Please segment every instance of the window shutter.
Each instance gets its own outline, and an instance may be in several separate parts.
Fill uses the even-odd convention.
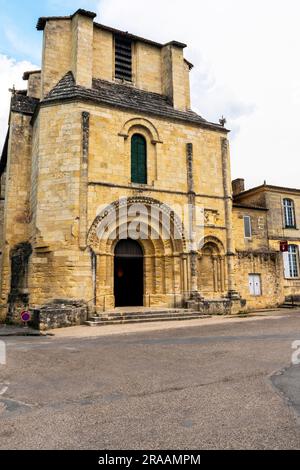
[[[147,155],[146,140],[142,135],[136,134],[132,137],[131,152],[131,179],[133,183],[143,184],[147,184]]]
[[[255,287],[254,288],[255,292],[255,296],[261,296],[261,276],[259,275],[255,275],[254,278],[254,283]]]
[[[249,291],[251,296],[254,296],[255,295],[254,280],[253,275],[249,275]]]
[[[290,274],[289,257],[289,253],[287,252],[285,252],[281,255],[283,255],[284,271],[284,277],[286,278],[290,278]]]
[[[131,157],[131,178],[132,182],[138,182],[138,151],[136,139],[133,138],[132,140]]]

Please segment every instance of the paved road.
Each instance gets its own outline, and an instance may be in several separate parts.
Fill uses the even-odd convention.
[[[0,388],[9,387],[0,398],[0,449],[192,449],[300,449],[300,428],[297,422],[297,389],[300,380],[299,365],[270,380],[270,375],[290,365],[293,341],[300,340],[300,312],[250,320],[246,319],[210,325],[95,338],[7,338],[8,364],[0,367]]]

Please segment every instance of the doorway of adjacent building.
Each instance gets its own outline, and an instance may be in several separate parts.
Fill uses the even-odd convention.
[[[120,240],[117,244],[115,249],[114,272],[114,283],[115,305],[117,307],[130,307],[143,306],[144,288],[144,258],[142,248],[138,242],[130,239],[125,240]]]

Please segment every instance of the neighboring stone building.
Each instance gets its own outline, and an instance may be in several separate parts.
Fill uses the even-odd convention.
[[[276,305],[283,300],[280,278],[280,257],[278,251],[269,246],[267,234],[267,211],[260,207],[246,207],[243,202],[232,209],[232,198],[228,131],[220,124],[210,123],[191,110],[189,76],[192,65],[183,56],[185,45],[175,41],[164,45],[107,27],[94,22],[95,14],[81,9],[69,17],[40,18],[37,27],[44,34],[42,71],[26,72],[23,78],[28,81],[27,91],[15,91],[12,96],[8,135],[1,158],[1,194],[0,219],[3,223],[1,238],[1,320],[18,321],[22,310],[29,307],[48,325],[74,324],[85,320],[87,313],[107,311],[117,306],[186,307],[214,313],[237,313],[248,307]],[[137,213],[137,203],[149,210],[159,208],[160,214],[152,219],[146,214],[140,227],[139,240],[120,240]],[[263,288],[260,297],[248,289],[248,275],[260,273],[263,277]],[[256,235],[252,242],[244,239],[242,217],[249,214],[253,219]],[[129,216],[126,222],[110,219],[115,211],[118,215],[124,210],[123,197],[129,200]],[[168,238],[162,235],[162,216],[170,219],[172,237]],[[99,236],[99,226],[106,229]],[[200,218],[198,208],[203,208]]]
[[[300,229],[298,222],[300,219],[300,189],[287,188],[269,185],[265,184],[245,191],[243,180],[237,180],[233,183],[234,191],[234,200],[236,204],[254,205],[267,209],[266,216],[267,224],[266,229],[268,244],[270,250],[276,252],[280,251],[280,245],[285,241],[287,251],[282,252],[282,266],[280,272],[280,277],[283,281],[284,296],[287,298],[292,296],[300,298],[300,265],[299,260],[300,238]],[[257,243],[257,237],[255,233],[253,240]],[[253,218],[251,223],[255,223]]]
[[[234,273],[237,284],[239,288],[240,295],[247,300],[247,307],[251,309],[271,307],[278,305],[283,298],[282,279],[282,263],[278,251],[269,246],[267,222],[268,210],[252,204],[240,203],[234,203],[233,210],[233,219],[235,246],[235,269]]]

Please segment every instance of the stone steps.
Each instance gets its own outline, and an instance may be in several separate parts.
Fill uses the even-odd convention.
[[[118,311],[112,312],[107,312],[98,316],[91,317],[89,321],[85,322],[85,324],[92,327],[95,326],[102,326],[111,325],[128,324],[145,323],[156,322],[179,321],[208,318],[208,316],[190,310],[180,309],[173,310],[171,309],[164,309],[166,310],[130,311],[126,311],[122,312]]]
[[[281,305],[280,308],[285,309],[293,309],[298,308],[299,310],[300,306],[300,303],[285,303]]]

